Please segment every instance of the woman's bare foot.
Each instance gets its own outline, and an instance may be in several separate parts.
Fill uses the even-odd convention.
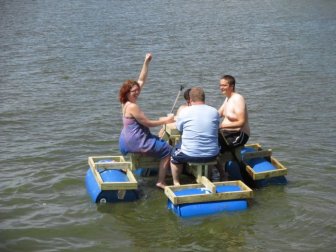
[[[156,185],[157,187],[164,190],[166,185],[166,184],[159,182],[157,182]]]

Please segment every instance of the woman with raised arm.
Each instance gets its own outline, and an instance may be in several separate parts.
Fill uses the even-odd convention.
[[[120,135],[119,142],[119,147],[122,154],[125,155],[128,153],[140,153],[140,154],[152,156],[160,158],[159,174],[156,186],[163,189],[166,185],[165,181],[166,173],[170,163],[170,158],[171,146],[166,142],[162,140],[157,136],[151,134],[149,128],[158,126],[174,122],[174,116],[163,117],[158,120],[151,120],[146,116],[137,103],[137,99],[147,79],[149,64],[153,56],[149,53],[146,55],[138,81],[132,80],[126,80],[120,88],[119,99],[122,105],[123,121],[123,128]]]

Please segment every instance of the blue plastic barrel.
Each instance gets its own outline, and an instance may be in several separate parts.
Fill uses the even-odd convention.
[[[225,167],[226,171],[227,171],[229,176],[229,180],[243,180],[240,170],[239,164],[235,161],[231,161],[226,162]]]
[[[211,202],[189,203],[185,204],[175,205],[169,200],[168,201],[167,207],[171,210],[178,216],[185,218],[200,216],[204,216],[224,212],[239,211],[247,209],[248,205],[247,200],[243,199],[238,200],[218,201]],[[176,196],[183,196],[199,194],[208,194],[212,192],[204,188],[192,188],[190,189],[185,189],[174,192]],[[217,192],[224,192],[241,190],[239,186],[217,186]]]
[[[270,161],[262,157],[256,157],[258,158],[253,158],[246,161],[247,164],[256,172],[264,172],[269,171],[276,170],[276,169]],[[247,153],[250,152],[255,152],[257,151],[253,148],[249,147],[244,147],[241,152],[241,154]]]
[[[269,171],[276,170],[276,169],[270,161],[265,158],[253,158],[246,161],[246,163],[256,172],[265,172]],[[287,179],[283,176],[279,176],[277,177],[267,178],[256,181],[258,187],[264,187],[270,185],[282,185],[287,184]],[[241,154],[243,154],[249,152],[255,152],[257,151],[253,148],[249,147],[244,147],[241,152]]]
[[[127,190],[123,198],[118,195],[119,190],[101,190],[99,187],[91,168],[90,167],[87,171],[85,179],[85,183],[87,191],[91,199],[95,203],[103,203],[107,202],[111,203],[118,202],[125,202],[137,200],[139,197],[137,190]],[[129,180],[126,174],[122,170],[114,169],[98,169],[99,172],[104,183],[105,182],[128,182]]]

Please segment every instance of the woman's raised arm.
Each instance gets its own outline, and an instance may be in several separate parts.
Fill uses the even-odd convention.
[[[149,64],[152,58],[152,55],[149,53],[147,53],[145,57],[145,59],[139,76],[138,81],[138,82],[139,83],[141,90],[146,81],[148,76]]]

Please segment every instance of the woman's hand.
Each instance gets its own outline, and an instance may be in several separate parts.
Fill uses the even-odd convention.
[[[152,54],[151,53],[147,53],[145,57],[145,62],[150,62],[152,58]]]
[[[174,115],[175,114],[171,113],[166,116],[168,117],[164,117],[165,123],[166,124],[167,124],[175,122]]]

